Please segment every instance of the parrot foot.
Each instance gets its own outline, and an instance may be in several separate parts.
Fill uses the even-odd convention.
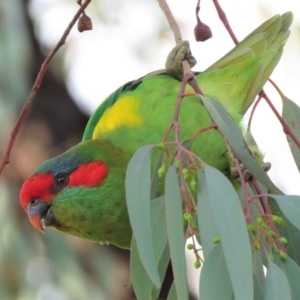
[[[167,59],[165,66],[167,73],[180,80],[182,80],[184,75],[182,64],[182,60],[186,60],[190,63],[191,68],[195,66],[197,62],[195,58],[192,55],[188,41],[182,41],[176,45],[171,51],[168,56]]]
[[[241,170],[242,171],[245,182],[248,182],[250,179],[252,175],[244,166],[243,164],[240,164]],[[232,174],[233,178],[236,178],[238,182],[240,182],[239,175],[237,169],[234,167],[232,167],[231,170],[231,176]],[[262,165],[261,165],[264,171],[267,172],[269,171],[271,167],[271,163],[267,162],[268,163],[262,163]]]

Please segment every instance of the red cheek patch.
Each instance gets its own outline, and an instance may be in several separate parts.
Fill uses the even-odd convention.
[[[21,189],[20,194],[20,200],[21,204],[26,211],[27,211],[27,206],[29,202],[33,199],[37,198],[42,199],[46,202],[48,202],[51,198],[53,196],[50,191],[53,184],[54,177],[50,173],[42,174],[44,173],[39,173],[34,176],[27,179],[24,183]]]
[[[99,184],[106,178],[108,172],[108,168],[107,167],[104,163],[96,161],[93,162],[80,165],[77,169],[70,174],[69,182],[68,186],[70,187],[79,186],[87,186],[87,187],[100,185]]]

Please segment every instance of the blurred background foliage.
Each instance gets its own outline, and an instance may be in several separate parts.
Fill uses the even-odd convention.
[[[130,284],[128,264],[129,252],[110,246],[100,246],[71,236],[63,235],[51,229],[44,235],[34,230],[28,221],[27,216],[19,204],[18,193],[22,183],[37,165],[46,159],[61,153],[81,140],[82,134],[90,113],[106,95],[125,82],[151,71],[163,67],[165,57],[174,42],[165,20],[154,0],[135,0],[128,6],[127,1],[117,0],[113,1],[93,0],[86,13],[93,19],[94,30],[100,34],[99,40],[88,33],[79,34],[74,29],[66,44],[57,54],[45,76],[40,89],[19,134],[11,155],[11,161],[0,178],[0,299],[12,300],[17,299],[59,300],[72,299],[102,299],[117,300],[135,299]],[[12,127],[33,84],[39,69],[45,57],[53,47],[68,24],[78,7],[75,0],[0,0],[0,157],[2,158]],[[184,22],[187,16],[178,14],[177,19],[185,37],[188,31],[191,38],[193,29]],[[98,66],[87,64],[84,60],[91,54],[104,58]],[[215,56],[199,60],[201,70],[203,62],[207,65],[220,56],[216,51]],[[289,52],[299,52],[299,22],[296,47]],[[224,45],[223,54],[233,45],[229,43]],[[217,48],[212,46],[203,51],[202,58],[207,52]],[[264,9],[265,19],[272,14]],[[187,14],[194,19],[194,10]],[[95,43],[101,43],[101,52]],[[135,17],[127,17],[131,11]],[[82,93],[81,85],[87,87]],[[193,8],[197,1],[191,1]],[[109,59],[108,65],[103,64]],[[254,29],[250,26],[247,31]]]

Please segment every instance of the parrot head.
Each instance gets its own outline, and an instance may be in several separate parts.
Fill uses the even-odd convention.
[[[20,201],[22,206],[27,213],[31,223],[38,231],[44,231],[45,227],[52,226],[60,231],[93,241],[103,243],[111,243],[120,247],[129,248],[131,233],[126,207],[124,185],[124,180],[127,160],[121,149],[114,147],[109,141],[101,140],[90,140],[80,143],[63,154],[47,161],[38,167],[24,183],[20,192]]]

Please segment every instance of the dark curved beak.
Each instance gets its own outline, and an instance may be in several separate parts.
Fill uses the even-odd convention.
[[[52,226],[58,223],[56,221],[51,210],[51,205],[46,203],[41,199],[34,199],[36,200],[30,202],[27,207],[28,211],[28,216],[30,221],[34,228],[35,228],[40,231],[44,232],[45,227],[48,226]]]

